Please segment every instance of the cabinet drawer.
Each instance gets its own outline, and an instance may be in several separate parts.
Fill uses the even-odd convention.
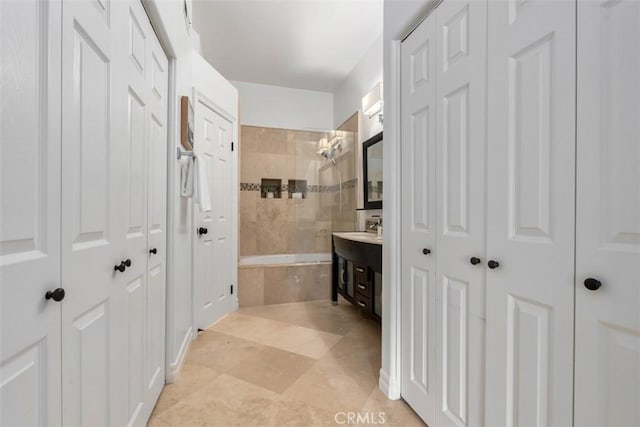
[[[355,288],[356,292],[357,292],[368,298],[372,297],[371,296],[371,290],[372,286],[370,281],[360,281],[356,280],[355,284]]]
[[[356,282],[368,282],[369,280],[368,268],[365,266],[354,265],[354,270],[355,278]]]
[[[371,302],[370,298],[368,298],[358,293],[356,293],[354,298],[355,304],[356,306],[362,310],[367,312],[371,312]]]

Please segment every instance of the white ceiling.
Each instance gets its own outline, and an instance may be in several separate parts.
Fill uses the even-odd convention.
[[[329,92],[336,89],[382,32],[383,22],[383,0],[193,0],[193,26],[200,35],[203,55],[226,79]]]

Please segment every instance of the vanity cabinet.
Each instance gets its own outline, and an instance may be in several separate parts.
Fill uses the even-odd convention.
[[[332,303],[337,304],[339,295],[359,308],[368,315],[379,321],[381,320],[382,257],[382,245],[372,236],[368,237],[366,233],[334,233],[332,245]]]

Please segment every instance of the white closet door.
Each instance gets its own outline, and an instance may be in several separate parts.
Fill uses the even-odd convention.
[[[636,426],[640,423],[640,252],[640,1],[611,1],[578,2],[578,29],[577,194],[576,279],[575,426]],[[595,291],[597,283],[586,279],[596,279],[601,286]]]
[[[116,306],[119,310],[118,315],[126,319],[126,333],[118,339],[126,339],[127,359],[126,369],[127,387],[127,425],[137,425],[144,422],[145,369],[148,356],[144,344],[147,338],[146,323],[148,283],[147,270],[147,250],[148,228],[147,207],[148,175],[150,170],[148,165],[149,115],[151,95],[149,80],[150,70],[149,56],[151,37],[148,22],[141,4],[137,1],[127,1],[126,26],[126,57],[123,81],[126,85],[126,99],[119,99],[119,111],[126,112],[126,153],[123,159],[126,170],[125,178],[127,182],[121,187],[126,196],[121,207],[122,216],[125,221],[125,230],[121,236],[122,253],[132,260],[132,265],[122,274],[125,278],[122,288],[124,294]]]
[[[62,73],[62,280],[67,292],[62,314],[63,374],[63,418],[66,425],[124,425],[127,421],[127,400],[128,352],[126,334],[128,317],[124,308],[124,290],[143,286],[139,265],[145,258],[127,251],[126,239],[144,233],[140,207],[129,203],[131,189],[126,186],[133,182],[128,175],[131,149],[136,151],[133,161],[139,156],[139,142],[128,143],[126,116],[127,82],[122,59],[127,51],[124,37],[128,32],[126,3],[112,0],[89,0],[85,1],[66,1],[63,8]],[[114,267],[128,258],[133,262],[133,270],[115,271]]]
[[[196,328],[205,329],[222,316],[235,308],[234,301],[231,297],[231,286],[233,282],[233,268],[236,264],[231,240],[233,222],[231,217],[234,186],[232,179],[233,172],[231,147],[232,127],[230,122],[219,114],[201,97],[196,94],[195,111],[195,150],[199,167],[206,168],[212,211],[201,213],[199,203],[194,205],[194,213],[197,237],[194,242],[194,319]]]
[[[486,408],[488,425],[545,425],[566,426],[572,424],[574,257],[575,53],[576,34],[576,4],[572,1],[509,2],[490,0],[488,14],[488,120],[487,257],[491,264],[487,274]]]
[[[436,10],[437,35],[436,74],[437,119],[436,124],[437,216],[435,255],[436,263],[437,343],[436,347],[438,380],[435,426],[480,426],[484,423],[485,265],[485,235],[486,69],[486,29],[487,7],[486,1],[445,0]]]
[[[165,375],[166,254],[167,170],[167,123],[168,61],[150,25],[148,25],[149,45],[147,59],[149,66],[148,85],[151,94],[147,119],[148,123],[148,196],[148,244],[147,248],[148,260],[146,306],[145,360],[145,372],[144,381],[146,410],[144,420],[148,418],[164,385]],[[139,7],[140,14],[145,14],[138,0],[133,0]]]
[[[431,14],[401,45],[401,98],[402,120],[401,124],[402,198],[402,261],[401,265],[402,333],[401,340],[402,350],[401,395],[428,424],[435,422],[436,370],[435,349],[436,345],[435,312],[435,260],[434,256],[436,217],[435,200],[436,196],[435,143],[436,104],[435,99],[435,15]]]
[[[28,1],[0,1],[0,270],[0,426],[61,425],[61,356],[60,323],[61,308],[67,301],[45,300],[46,293],[62,286],[60,268],[60,39],[61,7],[60,2]]]

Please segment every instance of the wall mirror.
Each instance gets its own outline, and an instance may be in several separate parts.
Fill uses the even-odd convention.
[[[364,198],[364,209],[382,209],[383,187],[383,133],[381,132],[363,143],[363,176],[364,186],[363,190]]]

